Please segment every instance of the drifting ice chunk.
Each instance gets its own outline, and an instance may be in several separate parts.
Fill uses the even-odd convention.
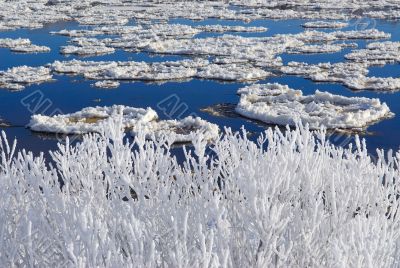
[[[70,45],[61,47],[60,53],[65,54],[73,54],[86,56],[93,55],[99,55],[110,54],[115,52],[115,49],[111,47],[108,47],[102,44],[97,44],[99,45],[92,45],[76,46]]]
[[[11,51],[16,52],[30,53],[49,52],[50,48],[46,46],[40,46],[31,44],[31,41],[28,39],[24,39],[20,38],[16,39],[4,38],[6,39],[0,39],[0,47],[9,48]]]
[[[325,92],[316,91],[314,95],[303,96],[302,91],[291,89],[287,86],[278,84],[257,84],[239,90],[238,92],[241,96],[240,101],[235,110],[239,114],[243,116],[270,124],[287,125],[295,125],[296,121],[300,121],[304,124],[309,124],[310,128],[314,129],[318,129],[324,126],[329,129],[362,129],[375,122],[393,115],[385,103],[381,103],[378,99],[360,98],[356,97],[352,98],[336,95]]]
[[[53,79],[49,69],[45,67],[35,67],[21,66],[19,67],[15,67],[11,68],[6,71],[0,71],[0,87],[1,87],[13,90],[18,90],[23,89],[25,84],[31,84],[44,82]]]
[[[345,22],[335,21],[313,21],[311,22],[307,22],[302,25],[305,28],[343,28],[348,26],[349,24]]]
[[[154,120],[158,117],[156,112],[150,108],[145,109],[135,108],[120,105],[116,105],[111,107],[89,107],[75,113],[70,114],[50,116],[38,115],[33,115],[28,126],[32,131],[66,134],[83,134],[91,132],[102,132],[103,124],[118,114],[122,113],[123,117],[123,124],[125,128],[132,128],[137,124],[150,122]]]
[[[332,64],[328,63],[320,63],[316,65],[310,65],[306,63],[298,62],[289,62],[287,66],[281,67],[281,71],[286,74],[302,75],[314,81],[321,82],[339,82],[352,89],[361,90],[368,90],[391,91],[400,90],[400,78],[386,77],[367,77],[368,71],[368,64],[364,63],[350,62]]]
[[[205,67],[201,68],[197,74],[197,77],[205,79],[213,79],[229,81],[248,81],[259,80],[271,75],[272,74],[261,69],[253,67],[249,65],[235,65],[237,64],[224,65],[212,64]]]
[[[216,32],[220,33],[225,32],[266,32],[268,29],[264,27],[253,27],[235,26],[215,25],[206,25],[202,26],[199,26],[195,28],[205,32]]]
[[[367,45],[367,49],[355,50],[350,53],[345,55],[345,58],[353,61],[358,62],[365,63],[369,65],[384,65],[389,63],[393,63],[400,62],[400,42],[393,42],[387,41],[389,42],[377,42],[371,43]]]
[[[199,118],[188,117],[178,121],[174,120],[158,121],[158,116],[156,112],[150,108],[145,109],[129,107],[120,105],[116,105],[111,107],[91,107],[85,108],[78,112],[70,114],[50,116],[38,115],[33,115],[28,126],[32,131],[65,134],[84,134],[94,132],[101,132],[106,122],[121,114],[123,118],[123,126],[127,129],[131,130],[132,136],[143,130],[148,138],[154,137],[159,138],[164,134],[176,142],[191,142],[197,133],[202,133],[207,140],[213,140],[218,138],[219,129],[217,125],[210,123]]]
[[[113,81],[106,80],[102,81],[99,81],[93,84],[95,87],[102,88],[116,88],[120,86],[120,83],[117,81]]]
[[[132,135],[136,135],[139,131],[144,131],[149,138],[154,135],[156,139],[163,135],[173,138],[174,142],[181,143],[191,142],[195,136],[202,132],[206,140],[214,140],[218,138],[219,132],[219,127],[200,118],[187,117],[181,120],[176,120],[154,121],[148,123],[135,125],[132,130]]]

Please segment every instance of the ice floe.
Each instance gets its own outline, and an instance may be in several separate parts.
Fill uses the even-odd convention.
[[[215,124],[210,123],[198,117],[193,117],[189,116],[180,120],[169,120],[153,121],[148,123],[135,125],[131,132],[133,136],[139,133],[145,133],[147,137],[151,138],[153,134],[156,139],[164,135],[171,139],[175,142],[179,143],[183,143],[190,142],[200,133],[204,136],[205,139],[209,141],[217,139],[219,134],[219,127]]]
[[[14,67],[9,69],[5,71],[0,71],[0,88],[4,88],[14,90],[19,90],[23,89],[26,84],[34,84],[41,83],[52,79],[51,69],[44,67],[36,67],[20,66],[18,67]]]
[[[353,61],[358,62],[365,63],[369,65],[379,65],[392,64],[400,61],[400,42],[394,42],[388,41],[386,42],[376,42],[368,44],[366,49],[355,50],[350,53],[345,55],[345,58]]]
[[[152,121],[158,118],[157,113],[150,108],[145,109],[139,108],[135,108],[119,105],[115,105],[110,107],[88,107],[81,110],[81,111],[69,114],[63,114],[51,116],[39,115],[33,115],[28,126],[31,130],[39,132],[44,132],[64,134],[83,134],[91,132],[101,132],[103,128],[103,124],[114,117],[118,114],[123,114],[123,126],[126,128],[131,128],[140,122],[145,123]]]
[[[21,38],[14,39],[8,38],[2,38],[4,39],[0,39],[0,47],[7,48],[14,52],[30,53],[49,52],[50,48],[46,46],[40,46],[32,44],[30,40],[29,39]]]
[[[61,62],[57,61],[48,66],[54,71],[60,73],[70,73],[78,75],[83,75],[85,78],[99,80],[135,80],[152,81],[175,80],[190,79],[194,78],[211,79],[230,81],[249,81],[262,79],[272,74],[268,72],[248,64],[211,64],[208,60],[200,59],[195,59],[191,60],[171,61],[150,63],[142,62],[106,62],[84,61],[74,60]]]
[[[307,22],[302,25],[305,28],[344,28],[348,26],[349,26],[349,24],[348,22],[332,21],[309,21],[311,22]]]
[[[95,87],[100,88],[118,88],[120,85],[121,84],[117,81],[103,80],[105,81],[99,81],[93,84]]]
[[[298,121],[308,125],[313,129],[318,129],[323,126],[329,129],[363,129],[377,121],[389,117],[393,115],[386,104],[379,101],[379,99],[373,99],[357,97],[352,98],[331,94],[327,92],[316,91],[314,95],[303,95],[302,91],[292,89],[285,85],[275,84],[256,84],[240,89],[239,88],[240,100],[235,110],[237,113],[245,117],[261,121],[268,124],[289,125],[294,126]]]
[[[210,32],[217,32],[221,33],[226,32],[266,32],[268,29],[265,27],[253,27],[237,26],[217,25],[205,25],[203,26],[198,26],[195,28],[201,30],[199,31]]]
[[[368,64],[353,62],[342,62],[333,64],[329,63],[309,64],[302,62],[289,62],[286,66],[282,66],[281,71],[286,74],[297,75],[303,76],[317,82],[330,82],[341,83],[352,89],[361,90],[395,91],[400,89],[400,78],[386,77],[368,77]]]
[[[248,22],[253,20],[272,19],[301,19],[324,20],[324,22],[318,22],[314,21],[309,24],[310,27],[331,27],[340,25],[336,20],[349,20],[355,18],[361,18],[400,19],[400,2],[388,0],[376,1],[372,0],[337,1],[321,1],[315,2],[300,0],[288,1],[249,1],[245,0],[229,1],[186,1],[182,2],[170,1],[122,1],[118,0],[104,1],[53,1],[41,0],[35,1],[19,0],[17,1],[3,1],[0,13],[0,30],[8,30],[22,28],[41,28],[46,24],[61,21],[75,21],[82,25],[99,26],[122,26],[133,20],[141,25],[147,25],[155,21],[160,24],[164,24],[171,19],[178,18],[196,20],[214,19],[237,20]],[[327,20],[332,20],[329,24]]]
[[[157,139],[164,135],[175,142],[191,142],[200,132],[208,140],[213,140],[219,137],[219,127],[213,124],[199,118],[187,117],[181,120],[158,120],[158,116],[156,112],[150,108],[144,109],[119,105],[115,105],[110,107],[87,107],[78,112],[51,116],[37,115],[33,115],[28,126],[32,131],[62,134],[83,134],[93,132],[102,132],[105,124],[122,114],[122,123],[124,128],[130,131],[135,136],[138,132],[143,133],[149,138],[153,137]]]

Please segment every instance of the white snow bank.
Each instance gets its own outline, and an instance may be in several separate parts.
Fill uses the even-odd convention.
[[[236,108],[236,112],[243,116],[270,124],[287,125],[295,125],[299,122],[305,124],[309,124],[310,128],[317,129],[324,127],[331,129],[363,129],[379,120],[392,116],[392,114],[386,104],[379,101],[379,99],[372,99],[355,97],[351,98],[318,91],[313,95],[304,96],[300,90],[294,90],[285,85],[275,84],[256,84],[239,90],[238,93],[241,94],[240,101]]]

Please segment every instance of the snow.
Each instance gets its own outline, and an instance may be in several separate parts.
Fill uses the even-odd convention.
[[[25,85],[30,84],[38,84],[52,79],[52,75],[49,68],[43,67],[36,67],[20,66],[18,67],[9,68],[9,69],[5,71],[0,71],[0,87],[13,90],[19,90],[23,89]]]
[[[330,129],[347,129],[352,130],[363,129],[375,122],[392,116],[393,115],[385,103],[381,103],[379,99],[372,99],[357,97],[351,98],[318,91],[311,95],[304,96],[301,90],[290,89],[287,85],[273,84],[255,84],[239,90],[240,100],[235,110],[239,114],[243,116],[261,121],[268,124],[289,125],[294,126],[300,121],[303,125],[308,124],[311,129],[319,129],[323,127]]]
[[[302,125],[293,130],[268,129],[255,143],[247,139],[246,133],[233,133],[229,131],[211,147],[213,156],[206,154],[210,149],[202,132],[195,136],[192,147],[182,149],[183,159],[180,164],[172,154],[172,147],[167,138],[155,141],[145,141],[145,133],[138,133],[133,142],[127,141],[123,131],[123,117],[117,117],[106,125],[103,133],[84,136],[82,141],[73,145],[68,141],[50,154],[52,160],[46,160],[43,155],[36,156],[24,150],[16,152],[15,144],[9,144],[4,133],[0,139],[0,223],[2,227],[0,248],[0,262],[6,265],[16,263],[44,263],[49,266],[123,267],[132,265],[139,267],[199,267],[206,263],[208,267],[276,267],[334,267],[338,265],[350,267],[356,264],[362,267],[396,267],[399,263],[400,252],[398,247],[400,227],[397,210],[400,201],[397,197],[400,177],[397,163],[399,159],[399,153],[378,151],[377,159],[373,162],[363,140],[356,139],[352,148],[338,148],[331,145],[325,131],[312,132]]]
[[[208,122],[197,117],[187,117],[180,120],[157,120],[159,115],[151,108],[144,109],[131,107],[120,105],[115,105],[108,107],[88,107],[74,113],[68,114],[62,114],[51,116],[39,115],[33,115],[28,126],[32,131],[53,133],[60,134],[85,134],[93,132],[101,133],[106,125],[122,114],[122,120],[123,128],[131,131],[133,136],[139,133],[144,134],[149,138],[159,139],[164,136],[168,136],[171,141],[178,142],[190,142],[200,133],[208,140],[215,140],[219,134],[219,126]]]

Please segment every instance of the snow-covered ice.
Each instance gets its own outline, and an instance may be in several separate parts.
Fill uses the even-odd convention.
[[[395,91],[400,90],[400,78],[386,77],[368,77],[368,64],[364,62],[342,62],[333,64],[329,63],[309,64],[302,62],[290,62],[286,65],[281,67],[281,71],[286,74],[296,75],[300,75],[317,82],[334,82],[341,83],[352,89],[359,90]]]
[[[348,26],[349,24],[348,22],[332,21],[309,21],[311,22],[307,22],[302,25],[305,28],[344,28]]]
[[[94,132],[101,133],[109,122],[122,115],[122,126],[134,135],[138,133],[145,133],[146,137],[154,137],[157,139],[163,136],[167,136],[175,142],[190,142],[200,133],[208,140],[215,140],[219,134],[219,126],[208,122],[197,117],[187,117],[180,120],[158,120],[158,114],[151,108],[144,109],[118,105],[108,107],[88,107],[74,113],[68,114],[62,114],[51,116],[39,115],[33,115],[28,126],[32,131],[62,134],[84,134]]]
[[[4,39],[0,39],[0,47],[7,48],[14,52],[31,53],[49,52],[50,48],[46,46],[33,45],[29,39],[21,38],[14,39],[8,38],[2,38]]]
[[[136,135],[139,133],[145,133],[147,137],[151,138],[154,134],[154,138],[158,139],[163,136],[165,136],[177,143],[184,143],[191,142],[201,133],[205,140],[210,141],[214,141],[218,138],[219,134],[219,129],[218,125],[210,123],[198,117],[193,117],[189,116],[180,120],[168,120],[152,121],[148,123],[144,123],[135,125],[131,131],[132,135]]]
[[[236,112],[243,116],[270,124],[287,125],[295,126],[298,123],[308,124],[311,129],[319,129],[323,127],[330,129],[364,129],[375,122],[392,116],[392,114],[385,103],[381,103],[379,99],[372,99],[357,97],[351,98],[318,91],[311,95],[304,96],[302,91],[292,89],[285,85],[275,84],[255,84],[238,90],[240,100],[236,108]]]
[[[386,42],[379,42],[369,43],[366,49],[355,50],[345,55],[346,59],[348,59],[357,62],[365,63],[369,65],[382,65],[391,64],[395,63],[400,62],[400,42],[394,42],[388,41]]]
[[[82,134],[92,132],[101,132],[104,127],[104,124],[120,114],[122,114],[123,124],[124,128],[130,128],[142,122],[145,123],[152,121],[158,118],[157,113],[150,108],[145,109],[129,107],[120,105],[116,105],[108,107],[88,107],[74,113],[68,114],[62,114],[51,116],[39,115],[41,114],[32,115],[31,120],[28,126],[32,131],[66,134]]]
[[[24,88],[28,84],[36,84],[51,80],[52,78],[51,69],[44,67],[36,67],[21,66],[15,67],[9,69],[5,71],[0,71],[0,87],[13,90],[20,90]]]
[[[100,88],[118,88],[120,85],[121,84],[117,81],[104,80],[102,81],[98,81],[93,84],[95,87]]]

